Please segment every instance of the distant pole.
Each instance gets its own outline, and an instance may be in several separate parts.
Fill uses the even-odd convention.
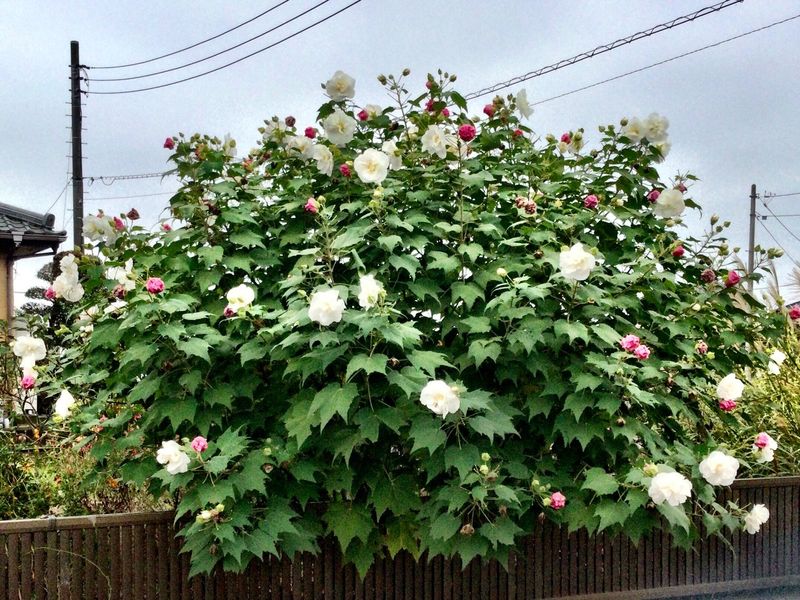
[[[82,130],[81,85],[79,51],[79,43],[71,40],[71,61],[70,65],[71,99],[71,129],[73,214],[73,242],[75,246],[82,246],[83,238],[83,198],[84,194],[82,168]]]
[[[754,257],[755,235],[756,209],[756,201],[757,197],[756,188],[756,184],[751,184],[750,205],[749,239],[748,268],[748,275],[752,275],[754,268]],[[752,279],[749,279],[748,284],[748,289],[751,294],[753,291],[753,283]]]

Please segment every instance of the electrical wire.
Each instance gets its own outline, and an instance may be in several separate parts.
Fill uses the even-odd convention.
[[[57,203],[65,193],[69,184],[72,179],[68,178],[65,183],[61,191],[55,199],[51,204],[44,212],[46,215]]]
[[[205,57],[186,63],[182,65],[146,74],[126,77],[110,78],[91,78],[92,83],[103,82],[113,82],[135,80],[151,77],[183,69],[206,61],[236,49],[275,31],[313,11],[332,0],[322,0],[322,1],[302,12],[263,32],[240,43]]]
[[[686,57],[724,44],[770,28],[800,18],[800,14],[767,25],[696,49],[622,74],[575,89],[564,93],[531,103],[532,107],[538,105],[558,99],[620,79]],[[793,194],[783,194],[786,195],[800,195],[800,192]]]
[[[762,199],[762,203],[767,210],[776,220],[796,241],[800,242],[800,238],[784,223],[782,221],[771,209]]]
[[[140,198],[161,196],[168,195],[174,195],[176,192],[161,192],[157,193],[141,194],[118,196],[92,197],[85,198],[86,201],[116,200],[123,199],[133,199]]]
[[[178,54],[219,38],[240,28],[268,14],[291,0],[283,0],[283,1],[263,12],[219,34],[178,50],[165,54],[146,60],[126,64],[109,66],[99,66],[87,67],[93,69],[115,69],[124,68],[146,64]]]
[[[272,48],[309,30],[323,23],[347,10],[359,3],[363,0],[354,0],[354,1],[335,12],[309,25],[304,28],[277,41],[263,48],[238,59],[210,70],[172,82],[143,88],[117,91],[96,92],[86,92],[95,95],[107,95],[126,94],[142,92],[172,86],[205,76],[236,64]]]
[[[169,175],[174,171],[169,171],[165,172],[161,172],[137,174],[125,175],[103,176],[83,177],[83,179],[88,180],[91,186],[96,181],[100,181],[105,185],[109,186],[117,181],[122,180],[142,179],[151,178],[162,178]],[[107,178],[109,181],[105,182]]]
[[[784,254],[794,262],[797,263],[795,259],[780,243],[770,230],[764,224],[760,219],[758,222],[764,229],[769,235],[778,247],[783,250]]]
[[[724,0],[724,1],[704,8],[689,14],[676,18],[671,21],[657,25],[645,30],[597,47],[593,49],[519,76],[503,82],[492,85],[464,96],[467,101],[507,88],[511,86],[583,61],[605,53],[620,47],[651,36],[717,12],[744,1],[745,0]]]
[[[794,193],[774,194],[765,195],[765,198],[769,199],[774,198],[780,197],[795,196],[800,195],[800,192],[792,192]],[[797,15],[799,16],[793,18],[797,18],[800,17],[800,15]]]

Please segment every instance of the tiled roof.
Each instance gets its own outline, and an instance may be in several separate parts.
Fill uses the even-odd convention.
[[[53,227],[55,222],[55,216],[49,213],[44,215],[6,204],[0,202],[0,241],[10,240],[15,249],[14,254],[22,256],[35,254],[42,250],[49,248],[56,249],[58,245],[66,239],[67,235],[65,231],[55,231]]]

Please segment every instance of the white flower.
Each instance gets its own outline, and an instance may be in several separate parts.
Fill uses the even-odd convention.
[[[660,217],[669,218],[680,216],[685,209],[685,203],[681,191],[677,189],[669,189],[661,192],[653,205],[653,211],[655,215]]]
[[[661,472],[653,477],[648,490],[648,494],[655,504],[661,504],[665,502],[672,506],[678,506],[683,503],[690,497],[692,489],[692,484],[686,477],[677,472]]]
[[[302,136],[291,136],[286,143],[286,147],[295,155],[300,157],[304,160],[308,160],[314,158],[315,148],[316,144],[309,138],[304,135]]]
[[[561,154],[565,154],[569,151],[570,147],[571,146],[567,143],[563,141],[559,141],[556,145],[557,149]]]
[[[374,118],[381,115],[383,110],[381,106],[373,104],[368,104],[363,107],[370,119]]]
[[[435,154],[440,158],[445,158],[449,141],[448,137],[442,129],[436,125],[430,125],[422,136],[421,141],[423,150],[431,154]]]
[[[369,148],[355,158],[353,164],[354,169],[362,182],[380,184],[387,177],[390,161],[389,156],[385,153],[375,149]]]
[[[345,307],[345,303],[339,296],[339,292],[334,289],[324,289],[312,293],[308,313],[310,319],[324,326],[328,326],[341,320]]]
[[[133,274],[133,262],[130,258],[123,267],[112,267],[106,270],[106,278],[117,281],[117,283],[121,285],[125,291],[132,291],[137,286]]]
[[[529,103],[527,96],[527,92],[524,88],[517,93],[516,99],[516,106],[522,116],[527,119],[533,113],[533,109]]]
[[[771,353],[769,357],[770,361],[768,365],[768,371],[772,374],[778,375],[782,364],[785,360],[786,356],[781,350],[776,350]]]
[[[14,355],[22,359],[28,358],[34,361],[43,360],[46,356],[46,347],[44,341],[39,338],[28,336],[19,336],[13,340],[13,349]]]
[[[628,138],[632,143],[637,144],[642,140],[645,134],[645,129],[643,123],[636,117],[629,119],[627,124],[623,126],[621,131],[622,135]]]
[[[236,142],[228,132],[224,137],[222,147],[223,153],[227,156],[231,158],[235,157],[237,153],[236,146]]]
[[[83,235],[91,241],[102,241],[104,238],[110,245],[117,239],[117,233],[113,224],[113,220],[101,213],[97,215],[88,215],[84,217],[83,228]]]
[[[358,301],[360,306],[369,309],[376,305],[384,291],[383,285],[371,275],[365,275],[360,278],[359,282],[360,290],[359,288]]]
[[[770,515],[769,511],[765,505],[756,503],[744,518],[744,526],[747,532],[752,535],[759,532],[762,525],[766,523],[769,519]]]
[[[236,208],[240,207],[240,203],[239,201],[234,199],[230,199],[227,203],[228,208]]]
[[[229,290],[226,296],[228,303],[232,310],[237,311],[242,308],[246,308],[252,304],[255,298],[255,291],[244,283]]]
[[[663,162],[666,157],[669,153],[671,149],[671,144],[668,140],[664,140],[654,144],[653,143],[654,147],[658,149],[662,157],[656,162]]]
[[[337,146],[344,146],[353,139],[357,124],[356,120],[345,113],[339,108],[336,108],[334,112],[328,116],[323,120],[322,125],[329,140]]]
[[[762,463],[771,462],[774,458],[774,453],[778,447],[777,441],[767,434],[763,432],[759,434],[757,441],[765,440],[766,444],[762,447],[755,444],[752,447],[753,451],[757,456],[757,462]]]
[[[588,278],[591,270],[595,266],[596,262],[594,256],[584,250],[582,243],[575,243],[569,250],[560,252],[559,263],[559,268],[565,278],[577,281],[582,281]]]
[[[79,274],[78,267],[74,254],[67,254],[62,258],[60,262],[60,266],[61,274],[66,274],[73,277],[77,279]]]
[[[720,451],[712,451],[699,465],[699,469],[701,474],[706,481],[712,485],[720,485],[727,486],[732,484],[735,479],[739,466],[739,461],[734,457],[727,455]]]
[[[441,380],[434,380],[427,383],[422,389],[420,399],[421,403],[435,413],[443,418],[448,414],[457,412],[460,407],[460,399],[456,389],[445,382]]]
[[[330,150],[324,144],[314,144],[313,158],[316,160],[316,165],[320,173],[330,176],[332,174],[333,166],[333,156]]]
[[[717,397],[722,400],[738,400],[742,395],[744,388],[744,383],[737,379],[735,375],[732,373],[724,377],[718,384],[716,391]]]
[[[403,137],[408,140],[411,141],[415,140],[418,136],[418,131],[419,129],[417,125],[411,122],[408,122],[406,127],[402,134]]]
[[[72,408],[77,402],[70,392],[65,389],[63,389],[55,403],[54,410],[54,414],[62,419],[66,419],[69,415]]]
[[[277,119],[277,117],[265,122],[264,132],[262,137],[265,142],[273,139],[277,139],[280,135],[286,132],[287,128],[283,122]]]
[[[103,313],[106,315],[115,313],[120,311],[126,307],[128,303],[123,300],[116,300],[108,305],[103,309]]]
[[[651,143],[654,144],[665,141],[667,137],[667,130],[669,126],[669,122],[667,118],[663,117],[656,113],[651,113],[643,122],[644,137]]]
[[[53,288],[56,296],[64,299],[69,302],[74,303],[79,301],[84,296],[84,289],[80,283],[71,281],[67,281],[59,277],[53,283]]]
[[[388,155],[389,159],[389,170],[397,170],[402,168],[402,161],[399,150],[395,141],[393,140],[384,141],[381,147],[382,151]]]
[[[172,475],[187,472],[190,459],[179,444],[172,440],[162,442],[162,446],[157,452],[156,459],[159,464],[165,465],[166,471]]]
[[[355,93],[354,87],[356,81],[350,76],[338,69],[331,78],[326,82],[325,87],[327,94],[335,101],[340,101],[354,97]]]

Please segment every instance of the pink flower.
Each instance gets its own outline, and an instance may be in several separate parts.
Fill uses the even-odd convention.
[[[116,217],[113,217],[114,228],[118,231],[122,231],[125,227],[123,222],[120,218],[115,216]]]
[[[32,389],[36,385],[36,380],[35,376],[31,375],[25,375],[21,380],[21,387],[26,390]]]
[[[764,432],[760,432],[756,437],[754,444],[757,448],[762,449],[768,446],[770,440],[770,436]]]
[[[734,410],[737,405],[736,401],[732,400],[720,400],[719,405],[720,409],[726,412],[730,412]]]
[[[550,498],[551,502],[550,507],[555,510],[558,510],[564,507],[566,503],[566,497],[560,492],[556,491],[551,494]]]
[[[650,352],[649,348],[645,345],[639,345],[633,350],[633,354],[637,359],[641,360],[645,360],[650,357]]]
[[[229,305],[225,307],[223,314],[225,318],[229,318],[233,317],[236,313],[236,311]]]
[[[351,171],[348,165],[346,164],[342,164],[339,168],[340,173],[345,177],[350,177],[351,175]]]
[[[287,127],[294,127],[296,120],[293,116],[290,115],[286,117],[284,121]]]
[[[593,194],[587,196],[584,200],[584,206],[589,209],[593,209],[597,207],[599,203],[599,200],[597,196]]]
[[[706,342],[701,340],[696,343],[695,347],[696,351],[700,354],[703,355],[707,353],[708,351],[708,346]]]
[[[647,198],[651,203],[653,203],[657,201],[660,196],[660,191],[655,189],[648,193]]]
[[[125,298],[127,291],[122,284],[116,285],[112,291],[112,295],[117,298],[121,300]]]
[[[317,134],[317,130],[313,127],[308,126],[305,130],[304,133],[307,138],[311,139],[315,139],[315,138]]]
[[[628,334],[620,340],[620,346],[625,350],[631,352],[635,350],[640,344],[640,340],[637,336],[632,334]]]
[[[362,121],[367,121],[369,118],[369,113],[364,109],[363,109],[357,113],[357,117]]]
[[[168,232],[172,230],[172,227],[167,223],[162,223],[161,227],[163,231]]]
[[[428,80],[427,80],[425,84],[425,87],[430,90],[433,86],[434,85],[432,81]]]
[[[172,137],[167,137],[163,145],[164,148],[172,150],[175,146],[175,143]]]
[[[725,287],[732,287],[736,285],[741,280],[741,276],[735,271],[729,271],[725,280]]]
[[[56,294],[54,288],[51,286],[45,290],[44,295],[45,299],[53,301],[56,297]]]
[[[678,245],[673,249],[672,254],[673,257],[680,258],[685,255],[685,250],[683,246],[682,245]]]
[[[789,315],[792,320],[796,320],[800,319],[800,306],[794,306],[789,310]]]
[[[523,131],[520,129],[515,129],[512,133],[513,137],[519,137],[523,135]]]
[[[305,210],[313,214],[317,213],[319,208],[319,204],[315,198],[311,197],[304,206]]]
[[[196,436],[191,443],[191,448],[199,454],[206,450],[208,448],[208,444],[207,439],[201,436]]]
[[[160,293],[164,291],[164,283],[162,279],[155,277],[150,277],[146,282],[146,287],[147,291],[153,294]]]
[[[489,118],[492,118],[495,112],[495,108],[493,104],[488,104],[484,106],[483,111]]]
[[[448,108],[446,107],[442,109],[440,114],[445,117],[449,117],[450,116],[450,112]]]
[[[715,272],[711,269],[705,269],[700,276],[701,280],[707,283],[713,282],[716,278]]]
[[[468,142],[472,140],[476,137],[476,129],[473,125],[469,124],[464,124],[459,127],[458,132],[459,136],[463,141]]]
[[[679,184],[675,186],[675,189],[677,189],[681,192],[684,193],[687,191],[687,187],[683,184],[685,183],[680,182]]]
[[[567,144],[571,143],[571,137],[569,133],[565,133],[561,135],[560,141]]]

